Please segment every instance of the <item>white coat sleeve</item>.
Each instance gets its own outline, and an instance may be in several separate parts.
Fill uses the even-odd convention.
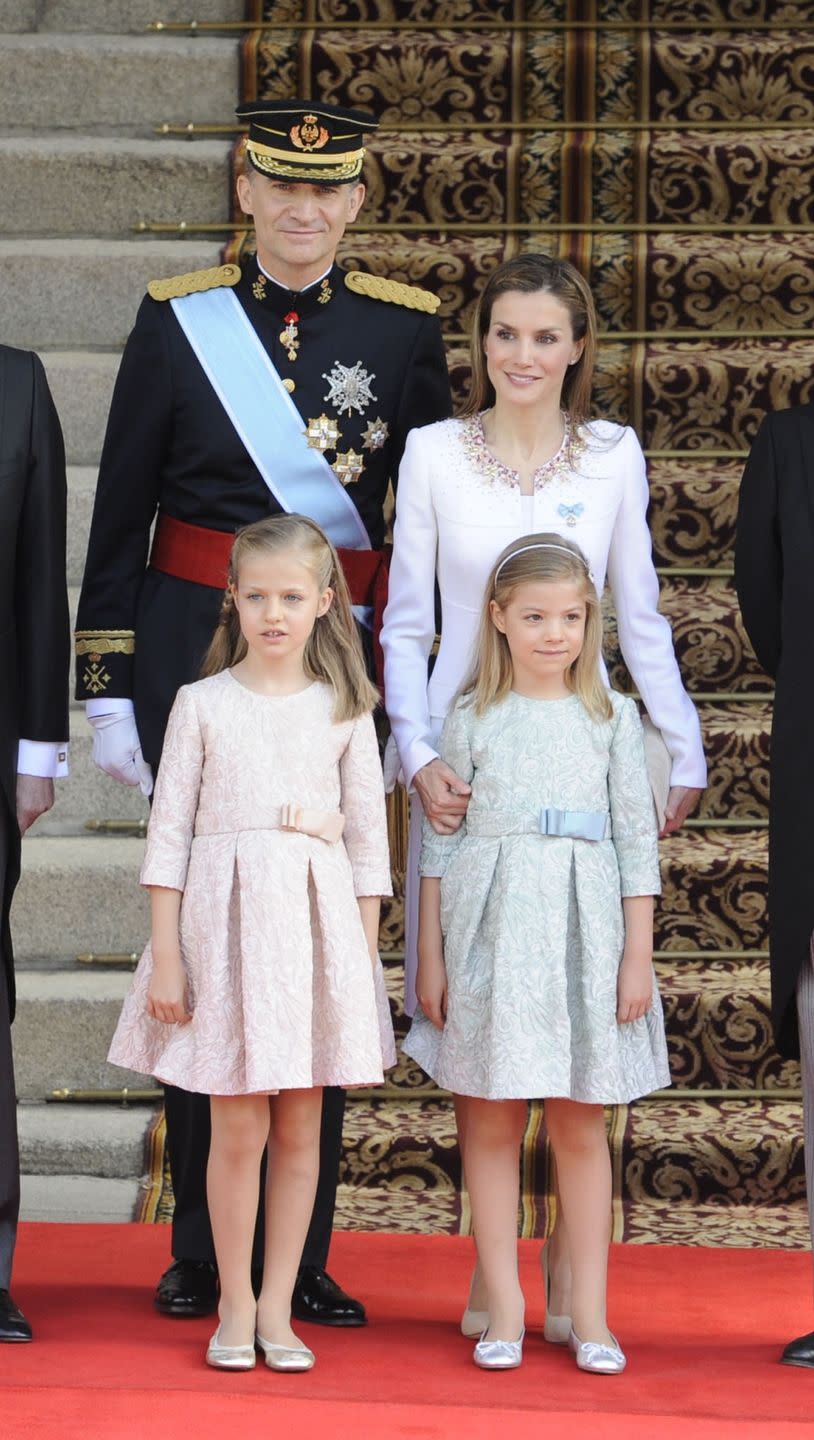
[[[707,782],[699,716],[683,685],[674,652],[669,621],[658,612],[659,588],[652,557],[652,542],[647,520],[649,494],[644,456],[634,433],[629,427],[619,442],[619,459],[625,466],[623,496],[612,535],[608,559],[608,575],[616,612],[621,650],[628,669],[650,717],[661,732],[672,759],[671,785],[703,788]]]
[[[408,437],[398,476],[393,552],[389,581],[389,595],[381,636],[385,665],[385,703],[406,783],[409,788],[417,771],[439,755],[431,740],[431,729],[427,698],[428,662],[435,636],[435,586],[438,534],[432,495],[426,431],[412,430]]]

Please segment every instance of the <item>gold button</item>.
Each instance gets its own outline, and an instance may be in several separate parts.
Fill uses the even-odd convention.
[[[295,381],[290,378],[285,378],[283,381],[283,385],[286,390],[289,394],[294,392],[295,388]]]

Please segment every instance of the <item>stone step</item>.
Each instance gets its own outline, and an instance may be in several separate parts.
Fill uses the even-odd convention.
[[[20,1147],[20,1169],[28,1175],[48,1176],[61,1175],[79,1175],[110,1178],[142,1177],[145,1169],[145,1139],[154,1114],[153,1106],[124,1106],[60,1103],[49,1104],[21,1104],[18,1108],[18,1128]]]
[[[132,238],[133,227],[143,220],[175,222],[181,220],[223,221],[229,218],[229,143],[211,139],[191,145],[184,141],[84,136],[50,137],[46,146],[39,137],[0,137],[0,191],[4,195],[5,235],[86,235],[90,229],[98,237]]]
[[[149,901],[138,883],[144,841],[135,838],[83,836],[78,838],[49,836],[24,839],[22,876],[13,903],[12,922],[17,960],[62,958],[86,951],[103,952],[140,951],[149,930]]]
[[[119,352],[63,351],[42,351],[41,355],[62,427],[68,465],[82,467],[97,466],[100,458],[114,384],[121,358]]]
[[[241,21],[245,15],[245,0],[194,0],[194,5],[188,0],[127,0],[126,5],[120,0],[0,0],[0,33],[36,31],[133,34],[144,33],[159,14],[164,21],[188,21],[193,13],[198,21]]]
[[[33,1175],[22,1173],[20,1220],[65,1224],[76,1223],[127,1223],[137,1218],[143,1193],[141,1179],[121,1179],[71,1174],[51,1176]]]
[[[67,470],[68,493],[66,562],[68,583],[72,588],[81,585],[87,549],[88,539],[99,469],[95,465],[81,466],[69,466]]]
[[[142,36],[40,33],[4,36],[0,49],[0,131],[26,133],[42,129],[43,113],[32,114],[30,98],[32,94],[48,95],[49,148],[59,132],[138,134],[149,137],[159,122],[184,123],[197,118],[232,112],[238,90],[238,47],[236,39],[146,35]]]
[[[107,1063],[106,1055],[131,978],[130,971],[108,970],[53,971],[29,970],[23,967],[17,972],[17,1010],[13,1031],[17,1096],[22,1100],[45,1100],[56,1090],[99,1090],[156,1088],[152,1079]]]
[[[151,279],[219,264],[219,244],[205,238],[186,241],[153,239],[148,237],[127,240],[81,239],[20,239],[0,240],[0,265],[5,278],[3,343],[28,348],[54,350],[105,349],[121,350],[134,322],[137,308]]]
[[[93,734],[81,708],[72,708],[70,712],[70,775],[57,782],[54,808],[35,823],[28,834],[33,838],[51,835],[64,835],[69,829],[79,834],[87,820],[148,820],[150,807],[138,787],[128,787],[110,778],[96,767],[92,760]]]

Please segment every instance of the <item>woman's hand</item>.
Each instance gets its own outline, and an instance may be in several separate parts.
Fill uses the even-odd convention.
[[[173,954],[162,956],[159,960],[154,957],[153,970],[148,990],[147,1014],[165,1024],[186,1024],[193,1018],[187,1004],[187,977],[179,951]]]
[[[436,758],[416,772],[413,783],[421,801],[424,812],[437,834],[451,834],[458,830],[465,816],[472,787],[463,780],[440,758]]]
[[[626,944],[618,975],[617,990],[617,1020],[620,1024],[629,1023],[642,1017],[650,1009],[653,994],[652,975],[652,948]]]
[[[701,789],[679,786],[674,786],[670,788],[665,811],[665,823],[663,828],[660,832],[660,838],[678,831],[688,816],[696,806],[702,792]]]
[[[419,937],[418,952],[418,967],[416,983],[416,992],[418,1000],[425,1015],[437,1029],[443,1030],[445,1024],[447,1008],[447,978],[442,948],[439,943],[423,941]]]

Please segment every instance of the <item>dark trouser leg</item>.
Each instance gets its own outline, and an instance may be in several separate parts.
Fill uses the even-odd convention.
[[[346,1092],[336,1087],[325,1087],[323,1099],[319,1178],[313,1213],[302,1256],[302,1265],[325,1269],[332,1235],[339,1167],[342,1148],[342,1133],[346,1096]]]
[[[172,1228],[172,1255],[176,1259],[216,1262],[206,1195],[206,1174],[211,1134],[209,1096],[184,1091],[176,1087],[166,1086],[164,1091],[168,1152],[175,1204]],[[262,1268],[264,1239],[262,1199],[265,1175],[265,1157],[260,1182],[260,1205],[253,1249],[253,1267]]]
[[[16,1102],[7,987],[5,975],[0,967],[0,1288],[9,1289],[19,1213],[20,1189]]]
[[[814,938],[813,936],[810,956],[801,969],[797,984],[796,996],[801,1055],[801,1072],[804,1120],[806,1181],[810,1228],[814,1238]]]

